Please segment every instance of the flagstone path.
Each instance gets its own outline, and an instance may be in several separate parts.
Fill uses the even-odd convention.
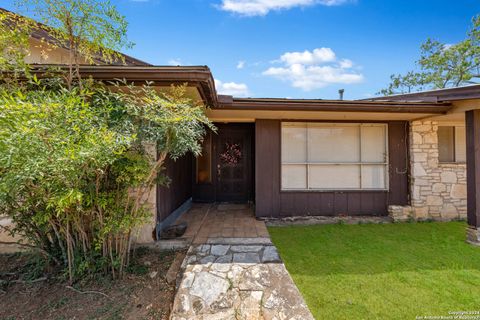
[[[188,320],[193,319],[212,320],[243,319],[247,320],[262,319],[289,319],[308,320],[313,318],[297,288],[292,280],[280,258],[276,249],[267,238],[260,241],[254,238],[230,238],[228,239],[216,239],[217,244],[208,243],[190,246],[182,266],[183,273],[178,282],[178,287],[171,316],[172,320]]]

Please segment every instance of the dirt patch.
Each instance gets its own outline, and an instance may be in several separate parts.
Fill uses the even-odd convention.
[[[6,254],[0,255],[0,319],[138,319],[168,319],[173,301],[175,288],[166,282],[166,274],[175,257],[175,252],[161,252],[150,249],[137,250],[136,256],[128,273],[124,279],[114,281],[106,277],[98,277],[83,284],[79,284],[69,287],[67,283],[58,280],[58,276],[52,277],[49,273],[36,275],[32,278],[32,256],[27,254]],[[26,274],[30,275],[31,280],[25,280]]]

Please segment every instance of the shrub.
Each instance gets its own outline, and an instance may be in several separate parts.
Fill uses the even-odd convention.
[[[15,224],[12,233],[20,233],[31,244],[39,248],[49,260],[65,267],[71,281],[85,274],[101,270],[110,271],[113,277],[121,276],[129,262],[129,255],[133,229],[144,222],[146,216],[145,197],[156,183],[165,183],[169,180],[162,172],[164,161],[168,155],[176,159],[188,152],[200,153],[200,142],[206,127],[212,127],[201,106],[197,106],[184,96],[185,87],[173,87],[170,94],[161,94],[149,86],[138,88],[129,86],[126,94],[120,90],[113,92],[92,81],[83,81],[82,86],[74,86],[67,89],[58,84],[34,80],[28,85],[11,87],[7,86],[0,87],[0,210],[12,218]],[[159,157],[155,160],[145,151],[145,144],[157,143]]]

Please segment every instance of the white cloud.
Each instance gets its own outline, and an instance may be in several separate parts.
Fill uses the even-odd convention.
[[[182,65],[182,62],[180,58],[173,58],[175,59],[170,59],[168,62],[168,64],[174,66],[178,66]]]
[[[249,95],[248,85],[244,84],[245,83],[225,82],[225,83],[217,79],[215,79],[215,84],[217,92],[220,94],[230,95],[240,97],[245,97]]]
[[[347,2],[350,0],[223,0],[219,6],[221,10],[232,12],[244,16],[262,16],[266,15],[271,11],[290,9],[294,7],[302,7],[320,4],[320,5],[331,6],[339,5]]]
[[[354,68],[354,63],[348,59],[337,60],[336,56],[332,49],[328,48],[319,48],[312,51],[296,52],[288,52],[282,55],[278,61],[283,63],[284,65],[280,67],[270,67],[261,74],[266,76],[270,76],[290,83],[293,87],[308,91],[315,89],[322,88],[332,84],[350,84],[362,82],[364,78],[362,74],[357,72]]]
[[[346,69],[354,67],[353,66],[353,62],[351,60],[347,59],[342,59],[339,63],[339,64],[342,69]]]
[[[312,65],[315,64],[335,61],[336,57],[332,49],[323,47],[321,48],[316,48],[311,52],[307,50],[303,52],[286,52],[280,57],[280,61],[286,63],[287,65],[300,64]]]
[[[239,69],[243,69],[245,66],[245,61],[238,61],[236,68]]]

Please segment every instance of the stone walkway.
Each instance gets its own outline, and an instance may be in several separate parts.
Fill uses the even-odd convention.
[[[248,320],[262,319],[271,320],[294,319],[309,320],[313,318],[302,297],[287,271],[269,237],[264,223],[255,219],[251,210],[249,214],[247,209],[237,210],[233,207],[224,208],[220,205],[208,210],[212,210],[196,229],[200,237],[194,239],[183,262],[181,275],[177,282],[178,287],[171,316],[172,320],[188,320],[192,319],[213,320],[243,319]],[[212,217],[215,223],[209,220],[208,216]],[[210,230],[210,235],[202,230]]]

